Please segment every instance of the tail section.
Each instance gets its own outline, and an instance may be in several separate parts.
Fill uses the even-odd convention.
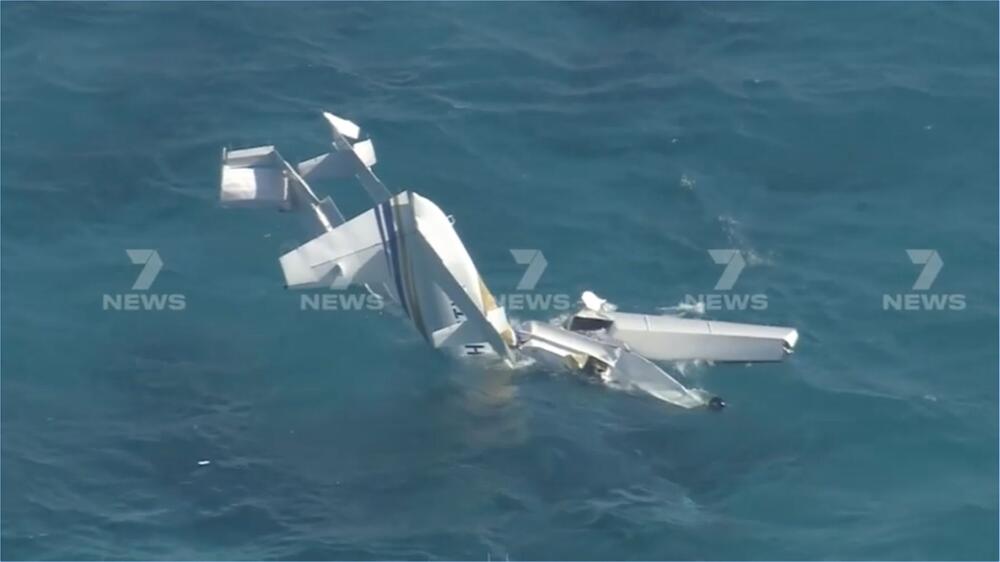
[[[471,258],[447,217],[433,202],[412,192],[403,192],[338,227],[326,232],[279,258],[288,288],[308,288],[352,285],[382,288],[379,292],[398,302],[420,333],[435,347],[446,347],[461,355],[496,354],[508,359],[515,339],[503,309],[498,306],[482,280]]]
[[[330,197],[319,199],[308,184],[294,168],[284,160],[272,145],[253,148],[229,151],[223,150],[220,189],[220,201],[224,206],[238,208],[270,208],[285,211],[300,211],[311,219],[312,230],[322,233],[344,222],[344,218],[338,207]]]

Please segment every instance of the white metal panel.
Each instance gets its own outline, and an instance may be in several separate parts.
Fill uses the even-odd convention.
[[[246,168],[224,165],[222,171],[220,194],[220,200],[223,204],[235,206],[281,206],[287,202],[287,182],[280,169],[268,168]]]
[[[657,360],[685,360],[700,359],[714,361],[748,362],[757,361],[780,361],[794,347],[798,336],[796,331],[791,328],[699,320],[674,317],[612,312],[605,314],[614,321],[608,335],[629,345],[633,350],[650,359]]]

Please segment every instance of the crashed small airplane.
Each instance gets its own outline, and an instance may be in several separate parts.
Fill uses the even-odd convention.
[[[511,367],[524,357],[576,372],[605,383],[640,388],[662,400],[684,408],[722,409],[723,399],[686,387],[651,361],[698,360],[736,362],[779,361],[792,352],[798,338],[796,329],[621,312],[589,291],[582,295],[582,307],[561,325],[530,321],[514,327],[487,287],[452,224],[452,220],[431,200],[410,190],[393,194],[373,172],[376,156],[371,139],[361,140],[361,127],[349,120],[324,112],[333,134],[332,151],[292,166],[271,146],[222,151],[220,202],[227,207],[271,208],[303,214],[316,237],[279,258],[288,289],[359,286],[376,297],[398,304],[428,344],[460,356],[495,356]],[[376,206],[347,221],[331,197],[319,198],[308,183],[332,177],[357,178]]]

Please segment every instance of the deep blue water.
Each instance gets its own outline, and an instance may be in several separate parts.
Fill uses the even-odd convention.
[[[425,559],[917,559],[998,557],[998,4],[108,4],[2,4],[2,16],[2,175],[2,553],[3,559]],[[732,293],[768,295],[766,309],[709,311],[711,318],[793,325],[803,334],[796,355],[781,365],[670,366],[731,403],[724,413],[680,412],[648,397],[583,384],[565,375],[457,363],[425,347],[415,331],[389,311],[301,311],[299,295],[284,291],[276,257],[302,239],[288,215],[222,210],[215,204],[220,148],[273,143],[293,162],[320,153],[329,140],[321,109],[356,118],[375,138],[385,183],[425,193],[457,218],[456,226],[495,293],[511,293],[522,273],[508,249],[540,248],[550,263],[536,291],[575,294],[591,288],[628,310],[654,310],[712,290],[722,270],[706,253],[711,248],[739,248],[750,260]],[[166,264],[150,292],[184,294],[184,311],[104,311],[103,294],[129,293],[138,271],[125,249],[156,249]],[[961,310],[884,310],[883,295],[909,293],[919,271],[904,250],[935,249],[945,264],[927,295],[962,295]],[[359,187],[320,185],[352,213],[365,208]],[[553,313],[518,310],[516,318],[546,318]]]

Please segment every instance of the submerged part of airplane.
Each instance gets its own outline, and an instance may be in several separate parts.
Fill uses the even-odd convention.
[[[409,190],[394,195],[374,173],[375,151],[371,139],[361,140],[361,127],[346,119],[324,112],[334,138],[329,152],[292,166],[271,146],[222,151],[220,202],[227,207],[272,208],[303,215],[315,237],[279,258],[288,289],[356,286],[399,305],[428,344],[460,356],[494,356],[513,366],[521,355],[614,385],[639,388],[658,398],[684,408],[707,407],[720,410],[725,404],[721,399],[686,387],[651,361],[701,360],[738,362],[779,361],[792,352],[798,337],[796,329],[618,312],[590,291],[583,293],[581,309],[559,326],[532,321],[513,327],[502,307],[498,306],[448,217],[433,201]],[[319,198],[307,182],[328,177],[357,178],[374,202],[374,207],[347,221],[331,197]]]

